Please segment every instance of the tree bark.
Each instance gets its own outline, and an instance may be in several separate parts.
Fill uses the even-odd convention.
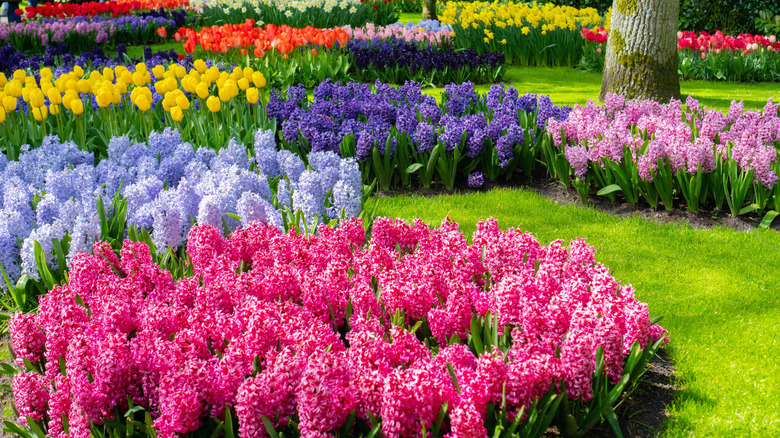
[[[438,20],[437,16],[436,7],[436,0],[422,0],[422,20],[427,20],[431,19],[434,20]]]
[[[677,22],[679,14],[679,0],[614,0],[613,4],[610,33],[608,38],[606,59],[600,96],[603,101],[608,92],[620,94],[629,99],[649,99],[661,102],[668,102],[671,98],[680,99],[680,90],[678,72],[678,60],[676,40]]]

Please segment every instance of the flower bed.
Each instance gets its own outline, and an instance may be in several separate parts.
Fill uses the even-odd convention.
[[[276,119],[286,146],[304,155],[309,151],[331,150],[340,151],[343,156],[353,156],[360,160],[365,182],[377,180],[384,191],[395,185],[429,187],[435,178],[448,190],[453,189],[456,178],[478,169],[490,180],[520,172],[531,177],[544,136],[536,134],[542,131],[548,118],[566,119],[570,108],[554,106],[546,95],[538,99],[535,93],[519,96],[515,88],[493,85],[487,95],[476,94],[471,83],[446,85],[440,106],[432,96],[423,94],[419,84],[408,83],[398,89],[378,82],[374,88],[367,85],[324,82],[313,91],[314,101],[308,101],[304,88],[290,87],[285,97],[273,90],[267,108],[267,117]]]
[[[255,223],[226,239],[212,226],[198,226],[188,234],[188,269],[171,272],[158,267],[146,243],[126,241],[118,255],[106,244],[95,244],[94,254],[74,258],[69,281],[44,297],[36,314],[14,316],[10,323],[12,343],[19,366],[26,368],[12,379],[16,406],[25,426],[52,436],[88,437],[91,425],[120,436],[224,433],[243,436],[363,436],[489,436],[506,429],[530,437],[541,436],[553,420],[565,434],[584,434],[603,415],[614,419],[614,402],[643,371],[646,362],[664,341],[665,331],[650,321],[647,305],[635,299],[633,287],[619,284],[595,258],[594,249],[578,238],[565,248],[560,240],[543,247],[528,233],[500,230],[495,220],[479,223],[470,245],[452,221],[432,230],[426,224],[377,219],[369,240],[360,222],[346,222],[339,230],[321,226],[318,235],[282,234],[275,228]]]
[[[347,43],[346,50],[354,61],[355,69],[351,70],[354,78],[360,82],[370,82],[376,80],[388,83],[401,84],[410,80],[429,86],[468,82],[481,83],[491,83],[498,82],[503,78],[505,56],[503,52],[485,52],[479,55],[474,49],[465,49],[457,52],[450,47],[441,48],[432,44],[422,44],[395,39],[387,40],[377,39],[364,41],[354,40]]]
[[[361,26],[371,23],[378,25],[386,25],[396,22],[398,18],[394,3],[388,0],[220,0],[193,0],[190,4],[200,11],[205,25],[226,24],[238,24],[249,18],[266,24],[283,25],[300,28],[311,26],[318,28],[331,28],[344,25]]]
[[[779,105],[769,101],[763,111],[745,111],[742,102],[733,102],[727,114],[701,107],[697,101],[689,97],[684,110],[680,100],[663,105],[649,101],[627,102],[618,95],[608,95],[603,107],[589,103],[586,107],[576,106],[565,122],[551,120],[546,127],[554,146],[545,145],[545,157],[552,174],[567,181],[573,173],[575,186],[585,198],[591,185],[613,199],[619,190],[629,204],[637,203],[641,197],[654,209],[661,202],[666,209],[672,209],[676,199],[684,201],[690,211],[697,212],[704,206],[726,209],[734,216],[752,212],[762,214],[768,207],[780,212],[780,187],[778,183],[780,139]]]
[[[726,35],[719,31],[714,34],[677,31],[678,67],[681,79],[747,81],[780,81],[780,44],[774,35],[764,36],[760,35],[740,34],[736,36]],[[594,30],[583,28],[581,34],[586,43],[580,65],[587,70],[602,72],[604,65],[608,32],[603,27]]]
[[[112,44],[117,30],[116,26],[110,22],[80,23],[64,21],[49,23],[38,21],[30,21],[23,23],[10,23],[0,27],[0,44],[11,44],[18,50],[35,53],[42,53],[48,45],[66,44],[75,54],[90,50],[97,44]]]
[[[55,17],[60,18],[84,16],[94,17],[100,15],[110,15],[115,18],[119,16],[132,14],[138,11],[145,11],[163,8],[168,9],[175,9],[188,6],[188,0],[111,0],[103,2],[65,3],[50,2],[36,6],[29,6],[22,10],[17,8],[16,13],[23,16],[27,19]]]
[[[356,217],[361,213],[363,192],[358,165],[352,160],[342,160],[333,153],[309,154],[308,169],[300,159],[288,151],[277,151],[273,131],[257,131],[252,149],[254,157],[250,159],[244,146],[233,141],[217,152],[208,148],[196,148],[182,141],[178,131],[153,132],[146,143],[134,144],[126,137],[115,137],[109,143],[106,157],[96,164],[92,155],[79,150],[74,143],[60,143],[57,137],[47,137],[42,147],[21,153],[17,161],[9,161],[0,153],[0,198],[5,199],[0,212],[0,263],[7,280],[14,285],[23,275],[27,290],[33,290],[32,280],[46,282],[47,273],[41,271],[41,256],[45,257],[47,268],[61,277],[76,252],[88,252],[97,238],[121,242],[128,233],[148,233],[157,253],[179,250],[193,221],[229,231],[258,219],[284,230],[293,225],[302,227],[301,215],[309,227],[343,217]]]
[[[435,45],[449,45],[452,34],[451,29],[439,27],[425,27],[414,25],[410,25],[404,26],[399,23],[386,26],[377,26],[372,23],[369,23],[362,27],[343,26],[343,30],[349,35],[350,39],[364,41],[397,39],[409,42],[427,43]]]
[[[600,25],[603,20],[593,8],[578,9],[566,6],[562,6],[515,3],[465,2],[452,1],[444,4],[440,16],[442,22],[452,25],[456,34],[455,43],[457,47],[472,48],[480,52],[501,50],[507,54],[507,63],[521,65],[552,66],[575,66],[580,59],[582,52],[582,42],[578,33],[581,28]]]

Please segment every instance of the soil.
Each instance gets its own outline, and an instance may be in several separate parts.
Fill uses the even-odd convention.
[[[670,416],[665,409],[673,403],[676,393],[683,388],[676,385],[673,376],[675,368],[671,358],[661,349],[658,354],[648,365],[648,369],[631,395],[625,398],[617,409],[618,421],[624,438],[648,438],[658,436],[662,430],[664,421]],[[585,438],[614,438],[615,434],[607,422],[585,434]],[[555,426],[546,431],[545,438],[560,437],[559,431]]]
[[[683,388],[677,385],[673,376],[675,369],[673,361],[662,349],[655,358],[649,363],[647,371],[640,381],[639,385],[631,395],[625,398],[618,412],[619,423],[624,437],[629,438],[644,438],[657,436],[662,429],[664,421],[670,416],[665,409],[673,403],[676,394]],[[592,431],[585,436],[599,438],[615,437],[614,433],[607,423],[598,429]]]

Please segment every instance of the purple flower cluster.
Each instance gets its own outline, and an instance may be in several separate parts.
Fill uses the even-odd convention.
[[[535,128],[544,127],[548,119],[565,121],[571,108],[554,106],[546,96],[538,99],[534,93],[520,96],[514,86],[493,85],[487,96],[476,94],[472,83],[446,85],[443,105],[438,105],[433,97],[423,93],[420,84],[409,82],[397,88],[378,82],[373,86],[354,83],[344,84],[325,81],[314,90],[313,101],[309,102],[302,87],[289,87],[286,96],[273,90],[266,110],[269,117],[281,122],[282,138],[289,143],[306,143],[311,151],[338,151],[343,139],[349,135],[355,136],[356,156],[360,162],[368,160],[375,145],[383,154],[388,137],[392,141],[405,134],[417,153],[431,151],[436,144],[443,143],[447,151],[452,151],[457,145],[467,156],[476,157],[482,151],[489,138],[496,147],[503,167],[513,158],[513,147],[524,142],[526,133],[517,115],[522,111],[532,116],[538,112],[537,120],[532,123]]]
[[[112,22],[73,22],[60,20],[46,23],[41,21],[27,21],[23,23],[9,23],[4,26],[0,26],[0,43],[9,43],[19,50],[25,50],[34,51],[39,53],[48,45],[54,44],[67,43],[71,50],[90,49],[96,44],[106,44],[113,36],[117,29]]]
[[[255,137],[255,157],[249,158],[245,146],[234,141],[218,152],[207,148],[194,149],[189,143],[182,143],[179,132],[168,128],[163,132],[153,132],[146,143],[133,143],[126,137],[114,137],[108,145],[108,158],[95,164],[92,154],[80,151],[73,142],[61,143],[56,136],[47,136],[39,149],[25,147],[18,161],[9,162],[0,155],[0,263],[13,282],[24,272],[34,279],[38,278],[34,247],[36,241],[40,244],[51,268],[57,264],[52,240],[70,236],[70,254],[90,251],[94,242],[101,234],[101,226],[96,207],[97,198],[102,197],[107,202],[118,193],[127,201],[127,226],[151,230],[151,237],[159,252],[181,246],[194,220],[223,229],[233,230],[240,225],[247,226],[254,221],[265,221],[283,230],[282,209],[301,210],[312,226],[316,215],[318,219],[358,216],[361,210],[362,182],[358,165],[353,159],[341,159],[332,152],[322,152],[309,155],[309,168],[295,155],[287,151],[277,151],[273,131],[258,131]],[[269,179],[282,177],[275,194],[271,189]],[[241,217],[241,222],[228,215],[236,213]]]
[[[475,172],[471,174],[470,174],[468,178],[468,185],[470,188],[477,189],[483,186],[484,184],[484,178],[482,173],[480,172]]]
[[[402,39],[393,37],[388,39],[361,40],[353,39],[348,42],[347,49],[354,57],[356,67],[362,70],[371,68],[379,70],[404,68],[408,68],[413,75],[419,72],[427,73],[438,70],[442,71],[446,69],[454,73],[461,70],[468,75],[476,73],[476,69],[483,68],[493,70],[503,65],[505,60],[504,52],[486,52],[479,54],[473,49],[468,49],[457,51],[450,47],[442,48],[429,43],[422,46],[416,42],[408,42]]]
[[[43,55],[28,55],[9,44],[0,48],[0,71],[8,75],[18,69],[26,70],[38,78],[40,68],[47,67],[52,68],[55,77],[71,71],[76,64],[87,71],[99,69],[105,67],[114,68],[120,65],[124,65],[131,69],[139,62],[145,62],[150,70],[154,65],[168,65],[175,62],[179,62],[178,54],[173,50],[167,51],[158,51],[152,54],[150,48],[145,48],[146,55],[144,59],[126,59],[126,45],[118,44],[116,57],[107,56],[101,46],[95,46],[92,51],[74,55],[69,50],[66,43],[57,45],[50,45],[46,47]],[[189,54],[184,63],[187,67],[192,65],[192,58]]]

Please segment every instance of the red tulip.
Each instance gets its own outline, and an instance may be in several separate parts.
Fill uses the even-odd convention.
[[[157,32],[157,35],[162,38],[167,38],[167,31],[165,27],[159,27],[156,32]]]

